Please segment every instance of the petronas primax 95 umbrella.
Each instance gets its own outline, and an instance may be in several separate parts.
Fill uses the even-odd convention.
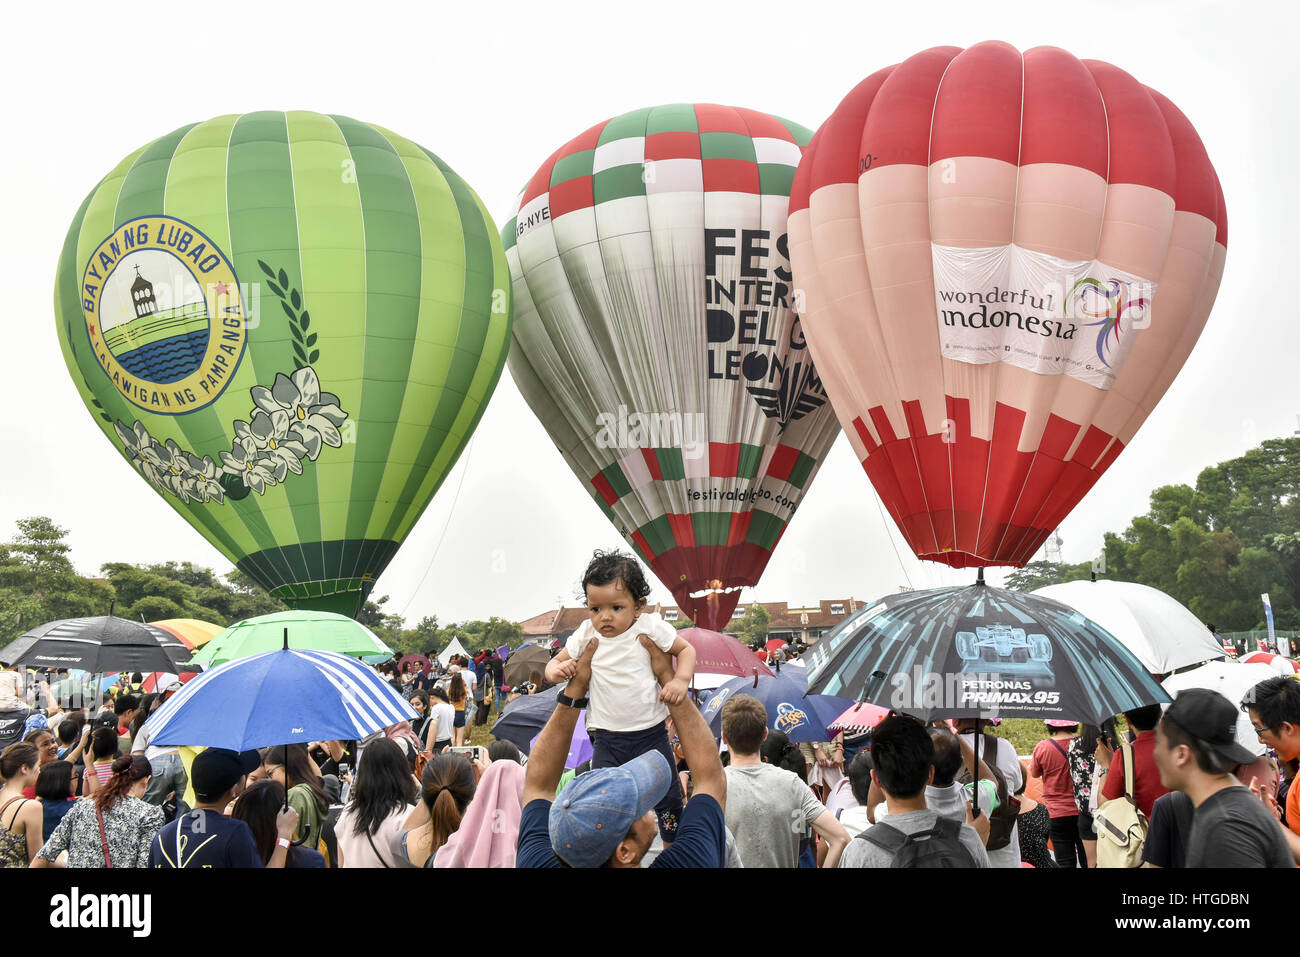
[[[808,654],[808,693],[853,698],[929,720],[960,717],[1010,717],[1076,720],[1096,724],[1124,711],[1171,700],[1139,660],[1110,634],[1077,611],[1058,602],[990,587],[981,582],[967,587],[924,590],[887,596],[861,609],[821,640]]]

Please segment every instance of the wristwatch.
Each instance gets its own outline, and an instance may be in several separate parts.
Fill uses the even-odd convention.
[[[561,705],[575,709],[583,709],[587,707],[590,699],[586,697],[575,699],[568,696],[562,692],[557,694],[557,703]]]
[[[277,845],[286,849],[287,850],[291,847],[291,842],[287,839],[282,837],[277,839]]]

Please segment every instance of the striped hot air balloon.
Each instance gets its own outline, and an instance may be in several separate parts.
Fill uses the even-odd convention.
[[[800,329],[789,269],[786,224],[789,188],[809,133],[792,123],[756,111],[709,105],[681,104],[638,110],[596,125],[556,150],[528,182],[503,233],[515,294],[516,317],[510,363],[512,378],[594,500],[697,623],[717,630],[729,620],[742,586],[755,584],[838,430]]]
[[[494,226],[475,193],[433,153],[391,132],[344,117],[302,112],[229,115],[178,129],[126,157],[88,196],[71,224],[59,263],[55,294],[59,338],[72,379],[109,440],[181,515],[271,594],[297,606],[354,614],[463,449],[500,375],[509,339],[510,297],[505,258]]]
[[[864,468],[916,555],[955,566],[1024,565],[1127,445],[1171,383],[1195,344],[1216,296],[1226,253],[1226,211],[1217,176],[1191,123],[1170,101],[1113,66],[1043,46],[1022,54],[1003,42],[930,49],[868,77],[845,97],[806,150],[792,191],[790,233],[795,282],[808,298],[803,324],[829,396]]]

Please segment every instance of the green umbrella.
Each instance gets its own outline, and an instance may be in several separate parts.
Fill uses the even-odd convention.
[[[381,655],[391,658],[393,651],[369,630],[354,620],[340,614],[302,610],[294,610],[250,618],[232,625],[205,645],[192,661],[208,668],[233,659],[287,647],[302,650],[333,651],[357,657]]]

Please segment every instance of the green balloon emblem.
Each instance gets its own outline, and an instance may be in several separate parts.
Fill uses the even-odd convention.
[[[57,271],[55,304],[61,348],[75,383],[104,432],[135,469],[188,521],[256,582],[293,606],[355,614],[467,443],[501,374],[511,337],[510,277],[501,241],[484,205],[460,177],[430,151],[384,129],[343,117],[303,112],[263,112],[221,117],[179,129],[128,156],[86,197],[67,235]]]

